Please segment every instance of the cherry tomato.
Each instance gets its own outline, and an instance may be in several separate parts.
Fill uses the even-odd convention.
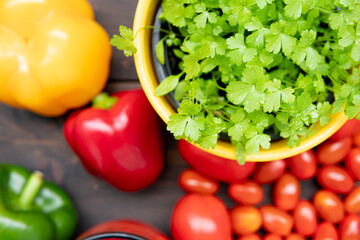
[[[233,232],[236,234],[240,235],[244,235],[254,233],[260,229],[262,224],[262,217],[260,211],[256,208],[252,206],[238,206],[233,208],[230,212],[230,216],[232,224]]]
[[[358,215],[354,214],[348,214],[341,223],[340,226],[339,230],[340,240],[359,240],[360,238],[360,218]]]
[[[191,192],[205,194],[215,194],[219,189],[219,183],[191,169],[188,169],[183,171],[179,178],[179,184],[182,189],[188,192]]]
[[[251,205],[256,205],[262,202],[264,196],[264,192],[262,188],[256,183],[252,181],[246,181],[248,182],[240,183],[235,183],[230,185],[228,189],[228,193],[231,198],[236,202],[240,204]]]
[[[320,163],[328,165],[336,164],[337,163],[344,159],[347,154],[350,150],[352,145],[352,139],[348,137],[337,141],[330,141],[326,142],[319,146],[318,150],[317,151],[318,158]]]
[[[216,156],[205,151],[189,143],[185,140],[179,140],[177,145],[180,154],[184,160],[198,172],[213,179],[224,182],[230,183],[237,182],[241,182],[245,180],[252,174],[256,167],[256,163],[252,162],[247,162],[243,165],[239,165],[236,161]]]
[[[313,150],[309,150],[304,152],[290,158],[288,160],[290,171],[294,176],[300,180],[306,180],[314,177],[317,171],[317,160]]]
[[[279,208],[286,211],[294,209],[298,202],[300,197],[300,184],[298,180],[292,175],[288,173],[286,173],[280,177],[276,183],[274,187],[273,193],[273,197],[274,205]]]
[[[283,173],[285,172],[287,165],[285,160],[275,160],[277,161],[272,161],[263,163],[259,163],[257,168],[254,173],[253,178],[257,183],[262,184],[268,184],[273,182],[280,178]]]
[[[282,237],[276,234],[270,233],[271,234],[266,234],[263,239],[264,240],[282,240]]]
[[[346,197],[344,202],[345,208],[346,211],[350,213],[360,213],[360,186],[359,186],[355,188],[354,188],[352,192],[349,193]]]
[[[339,130],[330,137],[331,140],[336,141],[340,140],[347,137],[351,137],[358,132],[359,132],[360,128],[360,121],[359,121],[356,119],[349,119]]]
[[[317,180],[320,184],[323,187],[336,193],[343,194],[349,193],[353,188],[354,186],[354,182],[352,178],[349,174],[344,168],[338,166],[334,166],[330,165],[332,166],[323,166],[319,171],[317,176]]]
[[[260,210],[263,221],[263,226],[265,230],[271,233],[277,234],[282,236],[286,236],[290,234],[294,224],[294,221],[291,215],[284,211],[275,207],[269,205],[265,205],[260,208]]]
[[[298,233],[304,236],[309,236],[313,235],[316,231],[317,227],[317,223],[318,219],[315,207],[308,201],[304,200],[301,200],[297,205],[293,213],[294,219],[295,228]]]
[[[173,211],[171,219],[171,232],[174,240],[217,240],[221,239],[226,240],[232,240],[231,224],[229,215],[225,205],[220,199],[212,195],[206,195],[194,193],[190,193],[181,198],[176,205]]]
[[[303,236],[298,234],[293,233],[291,234],[285,238],[287,239],[285,240],[306,240],[304,236],[303,238]]]
[[[360,132],[357,132],[353,137],[353,143],[354,143],[356,147],[360,147]]]
[[[326,222],[324,222],[320,224],[319,225],[316,232],[316,233],[313,238],[313,240],[338,240],[338,235],[337,231],[335,227],[332,223]]]
[[[346,167],[350,173],[356,180],[360,181],[360,148],[352,148],[349,153],[346,157],[345,163]]]
[[[250,234],[242,236],[236,238],[236,240],[261,240],[261,238],[259,234],[257,234],[253,233],[255,234]]]
[[[319,190],[315,195],[313,201],[315,208],[322,219],[323,219],[332,223],[337,223],[343,220],[345,212],[344,210],[344,206],[340,198],[332,192],[325,190]]]

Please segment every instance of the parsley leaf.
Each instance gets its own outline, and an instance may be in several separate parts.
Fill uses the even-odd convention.
[[[125,56],[131,56],[137,52],[137,50],[135,46],[133,44],[133,32],[131,29],[121,25],[119,28],[119,31],[120,35],[113,35],[113,37],[110,42],[110,44],[118,49],[123,51]]]

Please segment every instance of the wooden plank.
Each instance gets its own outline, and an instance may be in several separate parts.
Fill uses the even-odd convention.
[[[95,13],[95,17],[98,22],[103,26],[110,36],[118,33],[119,25],[125,25],[129,27],[132,27],[135,11],[137,4],[137,0],[89,0],[94,9]],[[113,48],[113,55],[111,63],[111,72],[109,77],[112,81],[117,80],[136,80],[137,76],[134,64],[132,57],[125,57],[122,52],[118,51],[117,49]]]

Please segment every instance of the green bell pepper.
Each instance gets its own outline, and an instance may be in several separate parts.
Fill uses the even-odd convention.
[[[29,171],[21,167],[7,164],[0,164],[0,240],[7,240],[67,240],[71,238],[77,222],[77,213],[71,200],[65,192],[57,186],[51,183],[43,181],[43,174],[39,172],[30,173]]]

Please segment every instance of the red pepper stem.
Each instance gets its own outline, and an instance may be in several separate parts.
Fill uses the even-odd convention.
[[[112,97],[110,96],[106,93],[101,93],[95,97],[92,101],[92,105],[94,108],[98,108],[102,109],[107,110],[111,109],[114,104],[116,103],[117,99],[116,97]]]
[[[19,199],[19,203],[21,207],[26,208],[30,206],[33,202],[34,200],[41,188],[43,183],[43,173],[39,172],[40,171],[35,171],[30,177],[26,183],[22,191]]]

